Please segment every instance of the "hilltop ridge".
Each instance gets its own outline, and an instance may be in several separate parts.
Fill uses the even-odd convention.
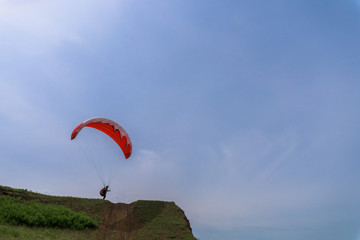
[[[63,206],[70,209],[75,212],[82,212],[98,223],[98,227],[93,230],[89,229],[81,231],[72,229],[44,228],[34,228],[26,226],[15,226],[0,220],[0,239],[32,239],[25,236],[37,236],[32,238],[51,239],[84,239],[88,240],[93,239],[110,240],[130,240],[141,239],[148,240],[173,239],[196,240],[192,233],[190,223],[183,210],[178,207],[174,202],[139,200],[129,204],[121,203],[112,203],[106,200],[69,197],[51,196],[22,189],[16,189],[0,185],[0,197],[7,197],[19,200],[24,203],[29,202],[33,202],[50,205]],[[67,238],[67,236],[77,236],[74,238]],[[0,203],[0,211],[2,206]]]

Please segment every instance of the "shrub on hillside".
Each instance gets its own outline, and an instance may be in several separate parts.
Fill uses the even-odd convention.
[[[32,201],[30,202],[23,202],[15,198],[7,196],[0,196],[0,222],[8,223],[15,225],[21,225],[41,227],[75,228],[80,230],[88,228],[93,228],[97,227],[96,223],[90,218],[84,214],[75,212],[63,206],[53,205],[44,204]]]

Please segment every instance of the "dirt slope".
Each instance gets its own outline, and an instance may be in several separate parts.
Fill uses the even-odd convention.
[[[111,204],[105,214],[103,222],[99,229],[99,239],[103,239],[105,240],[113,238],[118,239],[122,239],[126,240],[129,239],[131,231],[130,221],[129,220],[132,210],[130,205],[126,204],[119,203],[117,204]]]

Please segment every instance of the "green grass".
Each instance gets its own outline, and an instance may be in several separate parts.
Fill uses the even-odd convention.
[[[6,236],[8,237],[17,238],[21,235],[20,232],[11,227],[5,226],[0,226],[0,239],[3,239],[1,238]]]
[[[188,221],[184,217],[183,211],[172,202],[154,201],[137,201],[133,203],[134,207],[134,212],[137,217],[143,225],[139,230],[137,234],[130,239],[135,240],[148,240],[171,239],[193,240],[197,240],[192,234],[188,227]]]
[[[61,239],[65,240],[77,240],[82,239],[91,240],[95,240],[96,238],[95,232],[92,230],[82,230],[82,231],[71,229],[46,228],[42,228],[21,226],[17,226],[0,224],[0,240],[33,240],[37,239],[46,240],[57,240]]]
[[[97,224],[89,217],[83,213],[77,213],[65,207],[51,204],[45,204],[33,201],[25,202],[13,197],[7,196],[0,196],[0,222],[15,225],[23,225],[33,227],[48,227],[67,228],[71,228],[80,230],[90,228],[96,228]]]
[[[0,196],[5,193],[5,195],[13,197],[21,200],[25,202],[30,201],[34,201],[45,204],[50,204],[55,205],[64,206],[76,212],[84,212],[98,224],[100,224],[101,220],[102,220],[100,216],[104,215],[108,207],[108,201],[104,201],[101,199],[91,199],[71,197],[55,196],[51,196],[43,194],[37,193],[24,189],[16,189],[5,186],[0,185]]]

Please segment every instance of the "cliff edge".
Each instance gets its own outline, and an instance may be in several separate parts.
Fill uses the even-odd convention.
[[[177,206],[174,202],[156,201],[139,200],[129,204],[121,203],[112,203],[108,201],[100,199],[92,199],[69,197],[52,196],[41,194],[26,190],[0,186],[0,198],[14,199],[19,202],[25,203],[29,202],[55,206],[63,206],[70,209],[75,212],[80,212],[85,214],[95,221],[98,226],[94,229],[88,229],[80,231],[73,229],[64,229],[44,227],[33,227],[10,223],[0,219],[0,239],[26,239],[30,237],[42,239],[57,239],[116,240],[150,240],[173,239],[196,240],[192,233],[189,221],[185,215],[184,211]],[[5,211],[5,205],[0,204],[0,211]],[[69,236],[77,236],[72,238]]]

